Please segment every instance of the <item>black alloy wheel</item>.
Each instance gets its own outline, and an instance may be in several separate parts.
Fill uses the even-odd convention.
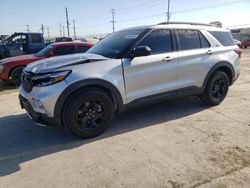
[[[218,71],[214,72],[208,81],[205,90],[201,96],[201,98],[206,104],[211,105],[219,105],[225,98],[228,92],[229,86],[229,81],[228,77],[226,73],[222,71]]]
[[[65,128],[71,133],[81,138],[91,138],[99,135],[107,129],[111,123],[114,115],[114,106],[112,100],[107,93],[99,89],[92,89],[85,88],[87,89],[82,89],[70,96],[67,100],[62,113],[63,121]]]

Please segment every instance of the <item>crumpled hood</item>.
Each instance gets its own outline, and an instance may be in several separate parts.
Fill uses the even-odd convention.
[[[53,57],[37,61],[28,65],[25,70],[29,72],[32,72],[36,74],[41,73],[46,73],[54,71],[59,68],[72,65],[78,63],[76,64],[82,63],[86,63],[90,61],[97,61],[109,59],[100,55],[88,53],[80,53],[78,54],[67,55],[61,56]]]

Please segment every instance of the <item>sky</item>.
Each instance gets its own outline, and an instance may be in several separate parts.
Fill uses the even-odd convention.
[[[27,30],[27,24],[31,32],[41,32],[41,24],[45,25],[45,36],[48,37],[48,28],[50,37],[56,36],[60,36],[60,28],[59,24],[64,25],[66,35],[66,24],[65,7],[68,8],[70,27],[70,35],[73,36],[73,19],[75,19],[76,36],[97,35],[112,32],[111,13],[111,9],[115,9],[115,30],[119,30],[125,28],[134,26],[155,24],[166,21],[166,16],[168,0],[0,0],[0,34],[10,34],[16,32]],[[170,12],[171,14],[170,21],[177,21],[207,23],[214,21],[221,21],[225,27],[250,27],[250,0],[170,0]]]

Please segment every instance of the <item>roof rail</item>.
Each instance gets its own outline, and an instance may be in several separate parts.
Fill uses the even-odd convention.
[[[199,23],[189,22],[163,22],[156,25],[172,24],[183,24],[194,25],[209,26],[214,26],[210,24]]]

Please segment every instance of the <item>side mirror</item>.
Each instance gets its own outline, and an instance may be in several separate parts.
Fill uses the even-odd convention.
[[[52,51],[50,51],[47,56],[50,57],[54,56],[54,52]]]
[[[146,46],[137,46],[132,52],[130,55],[133,57],[136,57],[147,56],[151,54],[151,50],[150,47]]]

